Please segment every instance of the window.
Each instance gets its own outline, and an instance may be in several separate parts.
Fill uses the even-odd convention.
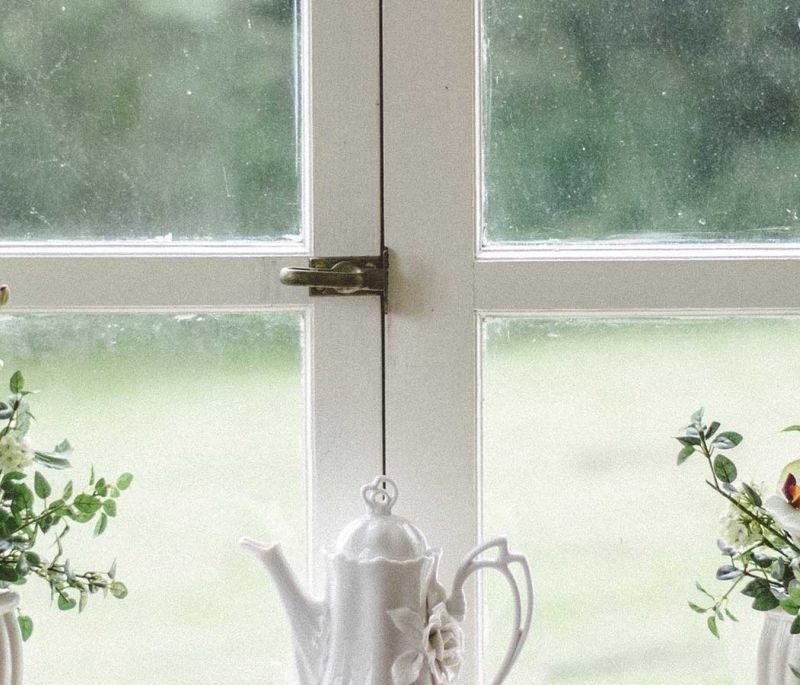
[[[273,590],[259,567],[236,547],[240,535],[280,540],[301,575],[311,580],[315,551],[351,518],[352,492],[381,470],[380,305],[376,298],[313,298],[279,283],[280,268],[303,263],[310,254],[379,254],[379,118],[374,103],[379,91],[378,7],[355,1],[328,7],[286,0],[235,3],[151,1],[112,4],[79,1],[5,3],[0,12],[0,277],[11,286],[12,300],[0,324],[0,349],[7,364],[24,366],[32,386],[42,388],[40,441],[69,436],[76,450],[76,471],[130,469],[137,478],[101,545],[86,544],[73,563],[117,564],[130,584],[129,598],[113,607],[110,602],[73,618],[49,611],[47,590],[31,585],[24,598],[36,620],[36,634],[26,646],[27,677],[44,684],[52,681],[55,635],[65,632],[104,646],[77,662],[68,639],[62,640],[65,668],[89,682],[140,683],[144,663],[158,683],[193,683],[204,678],[262,683],[266,673],[287,674],[291,669],[289,637]],[[357,363],[375,374],[351,373]],[[210,654],[215,665],[197,673]],[[238,596],[223,590],[228,584],[241,588]]]
[[[542,593],[531,643],[509,682],[586,683],[547,650],[557,629],[577,644],[589,634],[580,623],[559,624],[558,601],[575,602],[583,589],[553,591],[553,570],[541,566],[565,551],[553,541],[556,527],[531,540],[530,530],[556,518],[566,470],[591,480],[591,440],[576,430],[569,455],[557,451],[551,421],[562,421],[571,396],[565,383],[547,414],[550,387],[591,365],[622,366],[621,349],[637,349],[643,367],[626,368],[627,387],[659,375],[683,348],[695,364],[725,341],[753,340],[736,358],[746,366],[792,344],[798,307],[794,93],[797,20],[790,10],[743,1],[721,10],[711,2],[569,2],[344,0],[334,3],[263,0],[233,5],[152,0],[102,11],[89,1],[54,7],[41,3],[9,3],[0,42],[0,156],[14,150],[20,162],[0,170],[0,274],[15,293],[6,332],[53,322],[84,347],[96,344],[107,324],[133,334],[159,322],[167,346],[192,330],[232,345],[209,353],[213,375],[225,384],[237,375],[225,357],[258,353],[241,342],[240,331],[291,328],[292,396],[305,410],[290,432],[287,419],[276,433],[305,448],[303,482],[295,460],[291,489],[305,488],[306,553],[318,588],[321,575],[313,553],[359,511],[353,493],[383,468],[401,485],[398,509],[444,549],[443,579],[448,582],[462,555],[481,538],[506,529],[513,547],[531,555]],[[392,255],[387,316],[375,298],[314,298],[279,284],[278,270],[316,256],[378,254],[385,243]],[[466,683],[491,674],[506,616],[493,578],[468,598],[483,611],[469,614]],[[670,636],[661,653],[659,678],[728,683],[726,672],[700,673]],[[661,419],[644,416],[646,435],[667,436],[697,402],[674,394]],[[628,579],[615,584],[614,615],[644,626],[653,616],[626,610]],[[259,471],[266,503],[281,453],[276,446]],[[680,606],[693,578],[684,568],[667,573]],[[95,53],[78,48],[88,40],[88,17],[110,37]],[[582,391],[600,397],[615,387],[606,372],[587,379]],[[647,468],[677,483],[668,447]],[[636,668],[608,675],[609,682],[649,683]],[[571,532],[592,543],[594,521],[584,516]],[[639,544],[641,530],[623,525],[621,548]],[[788,356],[769,367],[773,379],[793,373]],[[604,484],[610,488],[622,477],[616,451]],[[232,561],[258,593],[260,573]],[[532,434],[553,448],[537,462]],[[585,403],[576,403],[578,422],[595,418]],[[133,53],[129,59],[107,49],[114,39]],[[620,643],[636,648],[632,627],[624,626]],[[142,350],[132,345],[120,364],[133,364]],[[59,36],[32,49],[28,36]],[[748,400],[739,398],[718,410],[736,412]],[[209,543],[236,556],[231,540]],[[588,501],[601,508],[611,506],[595,491]],[[716,394],[698,391],[697,401],[714,401]],[[614,449],[613,434],[603,436],[606,453]],[[281,536],[267,523],[264,537]],[[255,402],[263,389],[249,384]]]

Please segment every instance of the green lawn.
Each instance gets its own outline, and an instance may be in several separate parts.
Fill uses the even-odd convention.
[[[561,685],[699,685],[722,684],[752,685],[752,660],[759,628],[758,617],[748,615],[748,600],[740,596],[733,606],[743,625],[723,624],[721,644],[708,633],[704,619],[688,610],[687,600],[700,601],[693,582],[715,587],[714,571],[723,562],[714,544],[721,499],[704,485],[705,465],[693,460],[678,469],[675,459],[679,446],[672,438],[701,404],[727,427],[740,431],[746,440],[735,452],[741,473],[773,488],[782,466],[800,452],[800,440],[777,431],[798,420],[797,382],[800,377],[800,323],[793,321],[726,320],[690,322],[543,323],[494,319],[488,325],[487,361],[484,375],[485,449],[484,466],[486,535],[504,533],[531,558],[539,597],[533,637],[509,683]],[[502,580],[487,586],[490,661],[496,662],[506,642],[508,606]],[[725,649],[737,656],[729,666]]]
[[[94,597],[84,615],[64,614],[50,606],[47,587],[33,583],[23,589],[23,604],[35,621],[34,635],[26,645],[26,684],[53,685],[60,682],[125,685],[212,685],[281,683],[292,668],[289,637],[278,602],[262,568],[236,546],[241,534],[284,542],[288,554],[303,575],[305,559],[305,471],[299,316],[286,314],[202,317],[136,316],[48,318],[0,321],[0,349],[18,351],[4,356],[8,369],[23,368],[31,388],[42,388],[32,407],[39,421],[31,433],[37,444],[50,447],[67,435],[75,448],[73,477],[86,478],[92,462],[100,474],[135,473],[134,485],[119,501],[119,515],[100,539],[91,540],[91,531],[72,530],[66,541],[74,566],[108,568],[114,558],[131,594],[124,601]]]

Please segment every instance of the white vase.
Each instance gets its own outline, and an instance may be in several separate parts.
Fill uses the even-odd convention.
[[[22,685],[22,641],[16,614],[16,608],[20,599],[17,594],[8,590],[0,590],[0,685]]]
[[[792,635],[789,630],[794,617],[781,609],[777,609],[765,613],[764,622],[758,648],[757,679],[757,685],[798,685],[798,679],[789,668],[790,664],[796,668],[800,669],[800,635]]]

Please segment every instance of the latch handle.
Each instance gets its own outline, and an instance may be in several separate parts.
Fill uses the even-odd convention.
[[[311,295],[347,295],[386,294],[388,278],[388,250],[379,257],[336,257],[310,258],[308,267],[283,267],[280,272],[280,281],[286,285],[308,287]]]
[[[365,272],[352,263],[344,261],[337,264],[331,269],[304,267],[286,267],[280,270],[280,279],[283,284],[295,286],[335,288],[340,291],[345,290],[358,290],[366,287],[366,276]]]

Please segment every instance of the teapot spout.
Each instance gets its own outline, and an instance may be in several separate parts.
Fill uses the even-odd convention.
[[[310,597],[302,590],[283,553],[280,544],[267,546],[248,538],[242,538],[239,544],[260,560],[271,576],[290,622],[295,650],[298,670],[302,685],[314,685],[320,681],[324,664],[327,628],[325,603]]]

